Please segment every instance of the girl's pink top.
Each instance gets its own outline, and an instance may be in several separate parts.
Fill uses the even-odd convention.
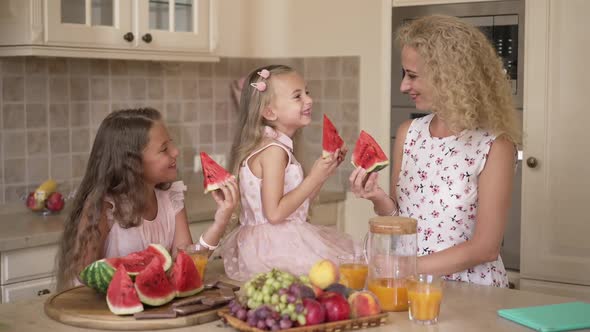
[[[111,200],[107,198],[107,201],[113,205],[113,209],[107,211],[107,219],[111,228],[105,244],[105,248],[104,257],[111,257],[124,256],[134,252],[143,250],[147,248],[150,243],[157,243],[163,245],[168,251],[172,253],[172,249],[175,231],[175,217],[184,207],[184,192],[187,188],[182,181],[178,181],[171,184],[171,187],[167,190],[163,190],[155,189],[158,208],[156,217],[152,221],[143,219],[141,226],[126,228],[122,228],[113,216],[113,211],[117,208]]]
[[[239,183],[241,198],[240,226],[226,238],[221,249],[226,274],[231,278],[243,281],[260,272],[267,272],[273,268],[277,268],[298,275],[307,274],[312,265],[319,260],[327,258],[337,263],[339,255],[349,254],[353,252],[353,243],[351,237],[330,227],[313,225],[307,222],[309,203],[309,198],[281,223],[272,225],[263,214],[261,194],[261,188],[262,180],[254,175],[248,165],[248,160],[253,156],[271,146],[277,146],[285,150],[289,158],[284,177],[284,195],[298,187],[304,179],[303,169],[294,157],[292,152],[293,146],[292,140],[287,136],[266,126],[265,135],[274,141],[253,152],[242,164],[239,171]]]

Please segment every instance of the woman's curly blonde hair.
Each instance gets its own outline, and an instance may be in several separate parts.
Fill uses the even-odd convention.
[[[432,88],[433,98],[432,111],[439,115],[452,130],[458,132],[464,129],[484,129],[496,135],[505,137],[517,145],[521,143],[521,132],[513,103],[509,79],[505,72],[501,59],[497,55],[495,50],[486,37],[479,29],[462,21],[455,17],[440,15],[431,15],[412,20],[398,29],[396,37],[401,49],[405,46],[415,49],[421,58],[424,69],[420,74]]]

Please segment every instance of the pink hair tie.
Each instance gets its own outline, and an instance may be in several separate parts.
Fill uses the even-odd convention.
[[[257,91],[262,92],[266,90],[267,86],[265,82],[259,82],[257,83],[251,83],[250,85],[256,89]]]
[[[270,71],[266,69],[263,69],[260,71],[256,73],[264,79],[268,79],[268,78],[270,75]]]

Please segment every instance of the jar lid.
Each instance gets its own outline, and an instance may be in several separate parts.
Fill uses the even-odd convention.
[[[415,219],[411,218],[396,216],[379,216],[377,217],[371,218],[369,222],[370,226],[370,232],[372,233],[397,235],[414,234],[416,233],[417,223]]]

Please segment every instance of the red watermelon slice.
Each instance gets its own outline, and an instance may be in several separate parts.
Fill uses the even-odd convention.
[[[136,276],[135,283],[135,288],[141,302],[153,306],[158,306],[170,302],[176,295],[176,291],[168,279],[162,266],[157,260],[152,260],[152,262]]]
[[[177,297],[185,297],[193,295],[204,289],[202,278],[193,261],[189,255],[182,251],[179,251],[174,265],[172,268],[170,276],[170,280],[177,292]]]
[[[127,315],[136,313],[144,310],[143,306],[139,298],[133,283],[126,270],[124,265],[121,265],[117,270],[112,279],[108,287],[106,298],[107,300],[107,304],[111,312],[117,315]]]
[[[224,181],[228,180],[231,176],[231,174],[221,166],[214,161],[207,153],[201,151],[200,155],[202,168],[204,176],[204,182],[205,194],[212,191],[219,189]]]
[[[360,135],[356,143],[352,156],[352,164],[356,167],[363,167],[368,173],[373,172],[377,172],[387,166],[389,162],[387,157],[379,145],[374,139],[373,137],[364,131],[361,131]]]
[[[325,158],[331,155],[333,155],[336,150],[341,148],[344,144],[343,140],[338,133],[337,129],[326,115],[324,113],[323,120],[323,136],[322,145],[323,149],[322,153],[322,157]]]

